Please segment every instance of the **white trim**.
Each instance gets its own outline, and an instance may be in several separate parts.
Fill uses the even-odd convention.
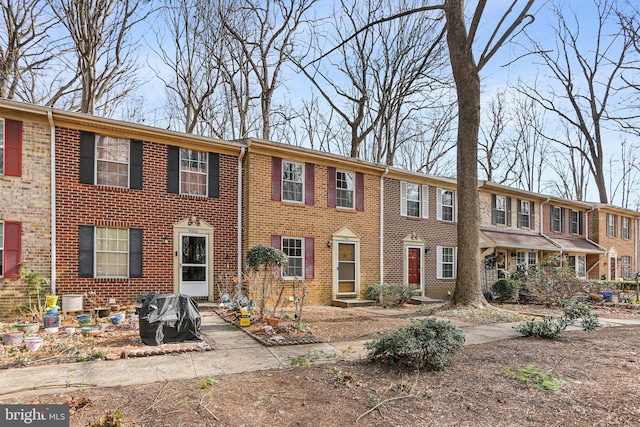
[[[289,203],[296,203],[305,204],[305,198],[305,164],[303,163],[291,161],[283,159],[281,167],[281,174],[280,178],[281,184],[281,201]],[[285,163],[287,163],[301,166],[301,200],[295,200],[285,199],[284,196],[285,191],[284,187],[285,182],[284,178],[285,168]],[[286,181],[289,182],[293,182],[295,181]],[[297,184],[299,182],[294,182]]]
[[[96,184],[94,185],[121,188],[130,188],[131,174],[131,139],[116,137],[94,133],[94,175],[93,182]],[[127,181],[125,186],[101,183],[98,182],[98,166],[99,162],[103,162],[123,165],[126,162],[104,159],[100,159],[98,155],[99,151],[98,146],[98,142],[100,138],[107,140],[122,141],[127,143]]]
[[[209,171],[209,153],[205,151],[195,150],[181,147],[178,149],[179,153],[179,158],[178,173],[179,177],[178,181],[179,189],[179,194],[197,197],[208,197],[209,191],[209,175],[211,171]],[[182,166],[182,154],[183,150],[189,152],[193,152],[200,153],[204,154],[204,163],[206,172],[204,173],[205,179],[205,189],[204,194],[192,193],[186,193],[182,191],[182,175],[183,171]],[[198,175],[203,175],[199,172],[191,171],[186,170],[185,173],[193,174]],[[191,159],[186,159],[189,161]]]
[[[336,198],[335,200],[336,208],[340,209],[355,210],[355,204],[356,182],[356,178],[355,173],[342,169],[336,169],[336,174],[335,178],[336,186]],[[351,207],[344,206],[340,206],[338,203],[339,198],[338,195],[339,191],[350,191],[347,189],[343,189],[338,187],[338,173],[342,173],[348,176],[351,176],[351,180],[352,188],[350,189],[351,193]]]
[[[300,241],[301,254],[300,258],[301,262],[301,276],[284,276],[284,267],[281,271],[281,277],[285,280],[304,279],[305,275],[305,249],[306,243],[304,237],[285,236],[281,236],[280,241],[280,250],[286,253],[284,250],[284,240],[286,239],[291,240],[295,240]],[[291,258],[291,256],[287,254],[288,257]]]

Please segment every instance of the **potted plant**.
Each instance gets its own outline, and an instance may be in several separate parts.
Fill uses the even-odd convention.
[[[278,306],[281,301],[285,286],[281,278],[281,269],[288,264],[288,257],[283,251],[264,245],[256,245],[247,252],[247,263],[249,270],[249,288],[250,293],[255,299],[255,304],[257,315],[257,320],[263,322],[267,314],[266,308],[267,302],[273,302],[273,308],[270,314],[275,318],[275,312]]]

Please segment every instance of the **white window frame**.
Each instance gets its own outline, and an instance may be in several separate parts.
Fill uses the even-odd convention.
[[[551,230],[555,232],[561,232],[562,230],[562,219],[561,208],[557,206],[553,206],[552,209],[552,213]]]
[[[346,209],[355,209],[355,173],[342,170],[336,170],[336,207]],[[341,192],[345,194],[350,194],[349,202],[349,206],[344,206],[340,204],[341,199],[340,194]],[[343,188],[338,185],[340,182],[344,182],[351,187]],[[340,174],[344,174],[346,180],[344,181],[340,180],[339,177]],[[347,200],[347,197],[342,199]]]
[[[130,248],[129,235],[129,229],[120,227],[95,227],[94,242],[94,270],[96,278],[129,278],[129,252]],[[125,232],[125,239],[121,239],[117,236],[115,240],[116,245],[116,249],[101,248],[99,235],[101,230],[117,230],[117,232]],[[105,254],[108,259],[110,254],[119,257],[124,256],[124,263],[120,264],[118,263],[114,264],[107,261],[103,263],[99,261],[99,254]],[[106,274],[113,265],[118,266],[124,265],[126,268],[126,273],[123,275]],[[122,249],[118,243],[125,241],[126,239],[126,250]],[[114,241],[114,239],[105,238],[104,240],[106,244]],[[103,265],[104,273],[100,273],[99,265]]]
[[[520,200],[520,224],[519,224],[521,228],[532,228],[531,223],[531,205],[530,201],[526,200]],[[525,217],[527,222],[526,226],[524,223]],[[525,205],[526,207],[526,213],[525,210]]]
[[[5,155],[5,120],[2,118],[0,118],[0,175],[4,175]],[[4,272],[0,271],[0,277],[3,277],[2,273]]]
[[[96,185],[121,188],[129,188],[131,175],[130,167],[131,163],[130,152],[130,146],[131,142],[127,139],[97,134],[95,136],[95,172],[94,181]],[[102,163],[120,165],[126,165],[126,184],[122,185],[118,185],[101,182],[100,176],[99,165]],[[126,144],[126,162],[118,159],[100,158],[100,144],[103,142],[121,144]],[[113,176],[113,174],[107,172],[106,176]],[[109,150],[107,148],[106,153],[108,154]]]
[[[456,270],[457,266],[457,248],[455,247],[437,246],[436,249],[437,255],[437,279],[456,279],[457,274]],[[444,265],[451,265],[451,276],[445,276],[444,269]]]
[[[523,265],[528,268],[533,266],[537,266],[537,252],[525,251],[516,251],[516,265]]]
[[[282,201],[294,203],[304,203],[305,193],[305,171],[303,163],[295,162],[284,160],[282,162],[281,184],[282,192]],[[300,200],[285,198],[285,184],[290,183],[293,185],[300,186]],[[294,165],[300,167],[300,180],[285,179],[285,174],[287,171],[287,165]]]
[[[575,258],[575,264],[574,269],[576,273],[576,277],[581,278],[586,278],[586,255],[577,255]]]
[[[610,237],[615,237],[615,215],[608,213],[607,214],[607,236]]]
[[[180,194],[186,195],[206,197],[208,194],[208,153],[196,150],[180,148],[179,187]],[[183,184],[187,184],[183,179],[183,174],[198,176],[204,176],[204,192],[196,191],[183,191]],[[185,168],[183,162],[196,163],[196,170],[192,170],[190,166]],[[192,153],[198,153],[198,159],[192,159]],[[204,165],[204,172],[201,171],[201,165]],[[200,187],[197,182],[195,189]]]
[[[630,222],[630,218],[626,217],[623,216],[621,222],[622,220],[621,227],[621,237],[624,239],[629,239],[630,237],[630,226],[629,228]]]
[[[436,191],[437,195],[437,219],[442,221],[449,222],[457,222],[457,192],[453,190],[439,188],[438,187]],[[444,197],[450,193],[451,195],[451,199],[450,204],[444,204]],[[450,209],[451,213],[451,219],[445,219],[444,216],[445,210],[447,210]]]
[[[297,278],[299,279],[304,278],[305,266],[305,243],[304,238],[283,236],[281,239],[281,250],[286,254],[289,259],[289,263],[290,265],[292,259],[300,260],[300,275],[290,275],[289,265],[285,266],[282,270],[282,279],[293,279]],[[300,255],[298,256],[293,256],[288,253],[289,245],[284,245],[287,240],[297,241],[299,243]]]
[[[579,234],[580,227],[579,224],[579,218],[580,216],[578,211],[572,210],[570,208],[569,213],[569,228],[570,234],[574,234],[575,235]],[[575,219],[574,217],[575,214]]]
[[[496,220],[496,224],[505,225],[507,224],[507,197],[502,195],[495,195],[495,204],[496,214],[495,218]],[[502,213],[503,217],[500,218],[499,214]]]
[[[412,183],[401,181],[400,189],[401,193],[400,197],[401,201],[400,212],[401,216],[412,218],[419,218],[428,219],[429,201],[428,193],[429,189],[428,185],[421,185],[416,183]],[[409,184],[418,186],[419,201],[419,211],[420,211],[418,216],[410,215],[408,213],[408,203],[407,190]]]

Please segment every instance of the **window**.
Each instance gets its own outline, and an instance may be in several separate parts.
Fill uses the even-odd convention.
[[[561,214],[562,210],[560,207],[552,206],[551,207],[551,230],[555,232],[561,232],[562,230],[562,216]]]
[[[336,206],[346,208],[353,209],[354,205],[354,177],[353,173],[341,171],[336,171]]]
[[[294,277],[303,278],[304,259],[303,254],[303,241],[299,238],[282,238],[282,251],[288,256],[289,264],[284,268],[283,275],[285,277]]]
[[[96,135],[96,184],[110,186],[127,188],[129,184],[129,140],[105,136]]]
[[[580,217],[579,212],[572,210],[569,211],[570,229],[570,233],[573,234],[580,234]]]
[[[581,278],[585,278],[586,276],[586,256],[582,255],[580,256],[576,256],[576,264],[575,266],[576,276]]]
[[[142,229],[134,228],[96,227],[82,224],[79,228],[79,277],[92,278],[127,278],[142,277]]]
[[[621,236],[624,239],[629,239],[630,237],[630,218],[626,217],[622,217]]]
[[[303,202],[303,164],[284,161],[282,163],[282,201]]]
[[[497,224],[507,225],[507,197],[498,195],[496,194],[494,204],[494,223]]]
[[[534,228],[531,219],[531,206],[530,201],[520,200],[519,205],[519,226],[522,228]]]
[[[452,247],[445,247],[437,246],[437,279],[452,279],[456,277],[456,262],[455,258],[456,254],[456,248]]]
[[[537,267],[537,253],[535,252],[518,251],[516,254],[516,265],[521,266],[521,265],[528,268]]]
[[[456,192],[450,190],[446,190],[438,188],[437,191],[437,204],[438,202],[437,211],[437,219],[444,221],[454,222],[457,218],[456,211]]]
[[[428,218],[428,186],[414,183],[403,182],[401,184],[401,216],[405,216],[417,218]]]
[[[617,233],[616,225],[617,219],[617,215],[615,215],[607,213],[607,236],[610,237],[616,237]]]
[[[118,228],[96,227],[96,277],[128,277],[128,229],[124,228]]]
[[[631,269],[631,257],[629,256],[624,256],[620,257],[620,262],[622,278],[624,279],[628,279],[632,278]]]
[[[207,153],[185,149],[180,149],[180,194],[207,196],[207,180],[208,164]]]

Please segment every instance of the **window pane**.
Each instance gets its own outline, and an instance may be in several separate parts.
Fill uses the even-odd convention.
[[[97,184],[102,185],[122,187],[128,187],[129,153],[129,140],[105,136],[96,135],[96,156]]]
[[[96,277],[128,277],[128,238],[129,230],[125,228],[96,227]]]
[[[284,161],[283,164],[283,192],[282,196],[283,200],[288,201],[303,202],[303,168],[302,164],[293,163]]]
[[[350,173],[338,171],[336,173],[336,206],[341,207],[349,208],[353,208],[353,175]]]
[[[414,217],[420,217],[420,185],[412,183],[407,183],[406,187],[407,207],[407,215]]]
[[[284,270],[284,277],[302,277],[303,271],[303,260],[302,239],[292,238],[282,238],[282,250],[289,258],[289,265]]]
[[[339,275],[338,279],[341,281],[345,280],[350,281],[355,280],[355,263],[351,263],[343,262],[339,264]]]
[[[207,153],[185,149],[180,149],[180,163],[181,167],[180,174],[180,193],[182,194],[206,196],[207,192]]]

